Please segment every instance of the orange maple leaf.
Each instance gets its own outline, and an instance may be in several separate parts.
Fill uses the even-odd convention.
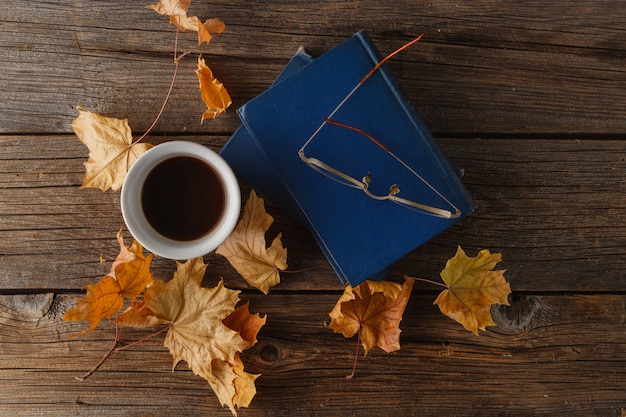
[[[223,320],[223,322],[227,327],[240,333],[242,337],[248,344],[247,348],[251,347],[258,342],[256,338],[259,330],[266,322],[266,317],[261,317],[257,314],[251,314],[249,311],[249,302],[238,308]]]
[[[487,250],[480,251],[477,257],[469,258],[459,245],[456,255],[448,261],[440,276],[447,287],[433,303],[438,305],[442,313],[463,325],[468,330],[478,335],[478,330],[485,330],[486,326],[496,325],[491,316],[491,305],[496,304],[509,305],[507,298],[511,291],[509,283],[504,278],[504,270],[492,270],[501,260],[501,253],[492,254]]]
[[[90,328],[75,335],[83,334],[95,329],[104,318],[109,318],[123,307],[124,299],[135,300],[153,280],[150,270],[150,265],[153,255],[144,258],[141,245],[135,241],[129,249],[124,244],[121,229],[117,236],[120,247],[120,252],[112,266],[110,273],[106,275],[96,284],[87,286],[85,298],[77,300],[77,305],[66,312],[63,318],[66,321],[86,321],[90,323]]]
[[[214,33],[221,34],[225,29],[225,24],[220,19],[216,18],[209,19],[203,23],[197,16],[190,17],[185,15],[170,16],[170,23],[174,25],[183,31],[190,30],[198,33],[198,45],[205,43],[210,43]]]
[[[86,171],[81,188],[100,188],[103,192],[110,188],[115,191],[119,190],[129,169],[138,157],[154,145],[143,143],[134,143],[131,130],[127,120],[106,117],[96,113],[90,112],[81,106],[77,106],[80,115],[72,122],[72,128],[82,143],[89,148],[89,158],[84,164]]]
[[[330,314],[331,320],[329,326],[334,332],[343,334],[345,338],[350,338],[359,333],[360,339],[366,355],[373,347],[377,346],[387,352],[395,351],[400,349],[400,330],[399,325],[411,293],[414,280],[406,279],[402,285],[387,281],[377,282],[368,280],[355,287],[347,287]]]
[[[191,0],[160,0],[158,3],[145,6],[146,8],[155,10],[159,14],[171,16],[182,15],[186,15],[187,11],[191,4]]]
[[[170,24],[174,25],[182,31],[190,30],[198,33],[198,46],[206,42],[207,44],[211,41],[213,33],[222,33],[225,29],[225,24],[218,18],[209,19],[203,23],[198,17],[194,16],[193,17],[187,16],[187,12],[192,0],[160,0],[159,3],[147,5],[146,8],[154,10],[160,14],[170,16]]]
[[[223,405],[227,405],[235,415],[234,407],[248,407],[256,393],[255,381],[260,375],[251,374],[245,371],[239,352],[237,352],[234,359],[228,362],[220,360],[214,360],[212,364],[213,373],[216,377],[215,381],[210,384]],[[237,331],[248,344],[247,349],[255,344],[258,331],[266,323],[266,317],[261,317],[257,314],[250,314],[248,309],[249,303],[240,307],[223,320],[224,324],[231,329]]]
[[[223,405],[227,405],[235,415],[235,406],[244,407],[248,405],[256,391],[253,383],[256,376],[245,372],[238,354],[255,343],[258,330],[265,323],[265,319],[248,313],[247,305],[235,310],[239,292],[225,288],[222,281],[214,288],[200,287],[207,267],[200,257],[183,263],[177,262],[177,269],[172,279],[167,282],[156,280],[146,289],[142,301],[135,302],[117,319],[117,323],[140,328],[152,327],[159,324],[168,325],[164,344],[170,351],[174,360],[173,368],[181,361],[185,361],[194,373],[208,381]]]
[[[198,67],[196,71],[199,81],[202,98],[207,107],[202,116],[201,121],[202,122],[206,119],[212,119],[223,113],[232,103],[231,97],[223,84],[217,80],[203,58],[198,57]]]
[[[216,253],[227,258],[230,263],[249,284],[267,294],[271,288],[280,282],[280,271],[287,269],[287,251],[282,245],[281,239],[282,235],[278,234],[272,242],[270,247],[266,248],[265,234],[273,222],[273,217],[266,213],[263,199],[258,197],[253,189],[244,209],[244,214],[233,232],[217,249]]]

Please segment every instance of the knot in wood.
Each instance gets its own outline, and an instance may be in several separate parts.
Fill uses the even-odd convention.
[[[492,309],[492,316],[499,329],[509,334],[529,332],[547,321],[549,317],[549,308],[541,297],[529,296],[514,297],[509,306],[494,306]]]
[[[36,321],[47,315],[53,305],[54,299],[54,293],[46,293],[44,294],[27,294],[9,295],[0,297],[0,311],[4,310],[8,312],[12,315],[18,317],[31,321]]]
[[[273,363],[279,360],[280,356],[280,352],[278,348],[274,345],[270,344],[265,344],[261,349],[260,353],[260,357],[261,357],[263,361]]]

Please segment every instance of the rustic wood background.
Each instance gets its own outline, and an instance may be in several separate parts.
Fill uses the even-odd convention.
[[[258,344],[243,357],[249,371],[260,373],[257,396],[241,416],[626,416],[626,11],[620,0],[557,1],[553,0],[389,0],[259,1],[195,0],[189,14],[223,19],[228,29],[202,50],[209,66],[232,93],[233,107],[218,119],[199,124],[203,105],[198,96],[193,57],[184,60],[174,94],[150,141],[193,140],[218,150],[239,124],[235,109],[267,88],[300,45],[319,55],[364,28],[385,54],[424,31],[425,39],[390,63],[394,75],[451,160],[465,169],[465,184],[479,205],[476,213],[397,263],[393,274],[407,273],[434,279],[460,244],[471,255],[484,248],[502,253],[512,289],[511,306],[492,309],[497,325],[477,337],[441,314],[432,304],[437,292],[427,285],[416,285],[402,323],[401,350],[390,355],[376,349],[360,361],[356,378],[344,379],[351,372],[355,340],[346,340],[323,326],[342,289],[329,267],[285,276],[268,297],[249,289],[223,258],[208,255],[207,286],[223,276],[230,287],[242,289],[253,311],[269,315]],[[161,346],[148,344],[117,354],[86,382],[75,380],[99,360],[113,342],[114,326],[105,323],[84,338],[68,338],[83,325],[63,323],[62,315],[87,286],[108,270],[118,248],[114,237],[122,224],[118,193],[80,189],[87,152],[69,127],[79,105],[111,117],[128,118],[135,133],[145,131],[160,107],[171,78],[174,31],[167,21],[137,1],[20,1],[0,5],[0,274],[0,416],[227,416],[206,382],[181,366],[172,374],[170,354]],[[267,204],[276,221],[269,234],[283,232],[292,270],[326,263],[310,235],[275,206]],[[164,279],[174,270],[171,262],[160,259],[154,262],[156,275]],[[181,49],[196,53],[196,34],[181,34]],[[245,198],[250,187],[242,183]]]

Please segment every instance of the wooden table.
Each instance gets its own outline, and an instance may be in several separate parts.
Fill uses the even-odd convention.
[[[267,88],[300,45],[318,56],[360,29],[366,29],[384,54],[424,31],[425,39],[390,63],[394,75],[450,159],[465,170],[464,182],[479,206],[475,214],[399,261],[393,273],[435,278],[460,244],[473,257],[482,247],[504,254],[503,268],[512,287],[511,306],[492,309],[496,325],[477,337],[440,313],[432,303],[438,291],[430,285],[416,285],[402,322],[401,350],[389,355],[376,348],[360,361],[355,379],[344,379],[351,370],[355,343],[324,327],[343,288],[329,267],[286,275],[267,297],[249,288],[223,258],[209,254],[205,285],[214,285],[221,276],[251,302],[251,311],[269,315],[257,345],[243,355],[248,371],[263,374],[257,381],[258,393],[249,408],[238,411],[240,416],[626,416],[626,53],[626,8],[621,0],[584,1],[528,0],[478,1],[194,1],[189,14],[223,19],[228,29],[203,50],[208,64],[232,94],[234,106],[217,119],[199,123],[202,110],[192,58],[183,60],[174,93],[149,143],[185,139],[219,149],[240,123],[234,110]],[[23,0],[2,6],[0,13],[0,332],[0,416],[227,416],[206,382],[181,365],[172,374],[170,353],[159,344],[144,344],[115,355],[85,382],[76,380],[102,357],[114,340],[114,324],[106,323],[84,337],[69,339],[83,324],[62,322],[63,315],[88,285],[106,273],[117,253],[116,232],[123,226],[118,193],[80,188],[87,151],[69,127],[79,105],[108,116],[128,119],[135,133],[144,132],[157,113],[171,81],[174,31],[165,18],[143,8],[142,2],[80,0],[65,2]],[[268,236],[283,232],[291,270],[327,263],[309,233],[270,202],[267,210],[277,219]],[[165,280],[174,271],[171,260],[154,260],[154,275]],[[183,33],[180,47],[195,52],[195,34]],[[140,338],[143,332],[129,332],[128,338]],[[242,182],[244,199],[251,188]]]

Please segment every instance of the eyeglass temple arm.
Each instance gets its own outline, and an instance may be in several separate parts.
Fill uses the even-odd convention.
[[[364,136],[372,142],[378,146],[386,152],[388,153],[392,152],[388,148],[375,138],[371,135],[364,131],[356,127],[339,122],[331,119],[327,117],[323,117],[323,120],[327,123],[341,127],[358,133]]]
[[[370,70],[343,99],[328,116],[329,120],[359,88],[366,80],[388,60],[397,54],[413,45],[423,38],[424,32],[416,38],[394,51],[385,57]],[[313,139],[325,125],[327,123],[323,122],[304,144],[299,152],[300,154],[304,154],[304,149]],[[373,141],[386,150],[387,149],[375,140]]]
[[[364,185],[364,182],[359,181],[323,162],[316,158],[312,157],[307,157],[302,149],[298,153],[301,159],[307,164],[319,168],[320,172],[327,171],[338,177],[351,184],[356,188],[363,189]]]
[[[379,62],[363,77],[359,83],[359,85],[363,83],[377,70],[387,61],[397,54],[403,51],[418,42],[424,37],[424,32],[416,38],[394,51],[385,57]]]

